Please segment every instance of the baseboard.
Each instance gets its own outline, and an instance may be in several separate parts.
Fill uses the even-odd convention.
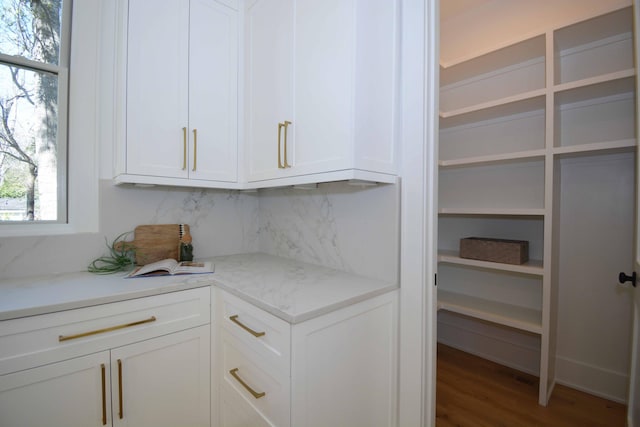
[[[600,397],[619,403],[626,404],[627,400],[628,374],[617,372],[560,356],[556,356],[556,382],[560,384]]]
[[[453,314],[446,313],[445,315],[438,314],[438,342],[514,369],[534,375],[539,376],[539,341],[538,337],[489,323]],[[628,375],[561,356],[556,356],[555,365],[555,383],[575,389],[619,403],[626,404],[627,397]]]

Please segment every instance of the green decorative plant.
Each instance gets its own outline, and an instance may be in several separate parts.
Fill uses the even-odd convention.
[[[114,239],[114,240],[110,245],[105,236],[105,243],[109,250],[109,255],[100,257],[92,261],[88,267],[89,272],[97,274],[109,274],[118,272],[126,269],[135,263],[135,246],[130,242],[123,240],[132,232],[125,232]]]

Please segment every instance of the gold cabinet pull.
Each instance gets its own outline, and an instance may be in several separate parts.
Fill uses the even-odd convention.
[[[289,168],[292,166],[287,163],[287,141],[288,125],[292,124],[291,123],[290,121],[284,121],[283,125],[284,129],[284,163],[283,168]]]
[[[182,170],[186,170],[187,160],[187,129],[188,128],[184,127],[182,128],[183,132],[183,163]]]
[[[234,315],[229,317],[229,319],[251,334],[255,337],[259,337],[263,336],[267,333],[265,332],[258,332],[248,327],[242,323],[238,320],[238,315]]]
[[[197,129],[193,129],[193,149],[194,153],[193,160],[193,166],[192,171],[196,171],[197,159]]]
[[[282,123],[278,123],[278,137],[277,141],[278,145],[277,147],[278,159],[278,169],[282,169],[286,167],[282,164],[281,157],[281,131],[282,129],[285,125]]]
[[[156,321],[156,317],[154,316],[149,318],[142,320],[129,323],[105,328],[91,331],[66,336],[60,335],[59,338],[59,342],[61,342],[75,339],[93,335],[109,332],[139,325]]]
[[[107,424],[106,399],[106,369],[105,364],[101,364],[101,372],[102,394],[102,424],[105,425]]]
[[[257,392],[254,390],[247,384],[243,381],[237,373],[239,369],[235,368],[229,371],[229,372],[246,390],[250,392],[252,396],[256,399],[258,399],[265,396],[267,394],[264,392]]]
[[[117,359],[118,371],[118,381],[119,403],[119,418],[123,420],[123,401],[122,380],[122,363],[121,359]]]

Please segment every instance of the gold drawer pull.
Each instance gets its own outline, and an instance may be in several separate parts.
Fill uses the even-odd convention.
[[[235,368],[229,371],[229,372],[246,390],[250,392],[255,399],[258,399],[265,396],[267,394],[264,392],[258,392],[254,391],[251,387],[242,380],[237,373],[239,369]]]
[[[240,322],[237,318],[238,318],[238,315],[234,315],[229,317],[229,319],[251,334],[256,337],[260,337],[265,335],[267,333],[265,332],[257,332],[248,327]]]
[[[120,325],[105,328],[73,335],[64,336],[62,335],[59,336],[59,342],[71,340],[88,336],[99,334],[113,331],[130,327],[139,325],[156,321],[156,316],[149,317],[151,318]]]

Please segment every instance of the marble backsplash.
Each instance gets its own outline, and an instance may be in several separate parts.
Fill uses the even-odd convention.
[[[312,190],[299,190],[291,187],[265,190],[260,191],[259,237],[259,250],[263,252],[337,269],[365,276],[394,282],[398,281],[399,247],[399,209],[400,185],[381,185],[365,187],[340,182],[323,184]]]
[[[219,190],[201,190],[161,187],[142,188],[138,187],[114,186],[111,180],[100,180],[100,229],[98,233],[31,237],[0,237],[0,278],[7,278],[84,270],[93,259],[109,253],[104,240],[111,241],[120,234],[132,230],[139,224],[189,223],[193,237],[194,253],[196,257],[206,257],[254,251],[258,250],[258,195]]]
[[[259,251],[389,281],[398,281],[398,263],[399,185],[363,187],[340,183],[321,184],[314,190],[299,190],[291,188],[267,189],[254,193],[220,190],[201,190],[160,187],[143,188],[113,185],[109,179],[100,182],[100,233],[31,237],[0,237],[0,278],[8,278],[85,270],[91,260],[107,253],[105,239],[111,241],[120,234],[131,230],[141,224],[188,223],[192,231],[195,257],[206,257]]]

